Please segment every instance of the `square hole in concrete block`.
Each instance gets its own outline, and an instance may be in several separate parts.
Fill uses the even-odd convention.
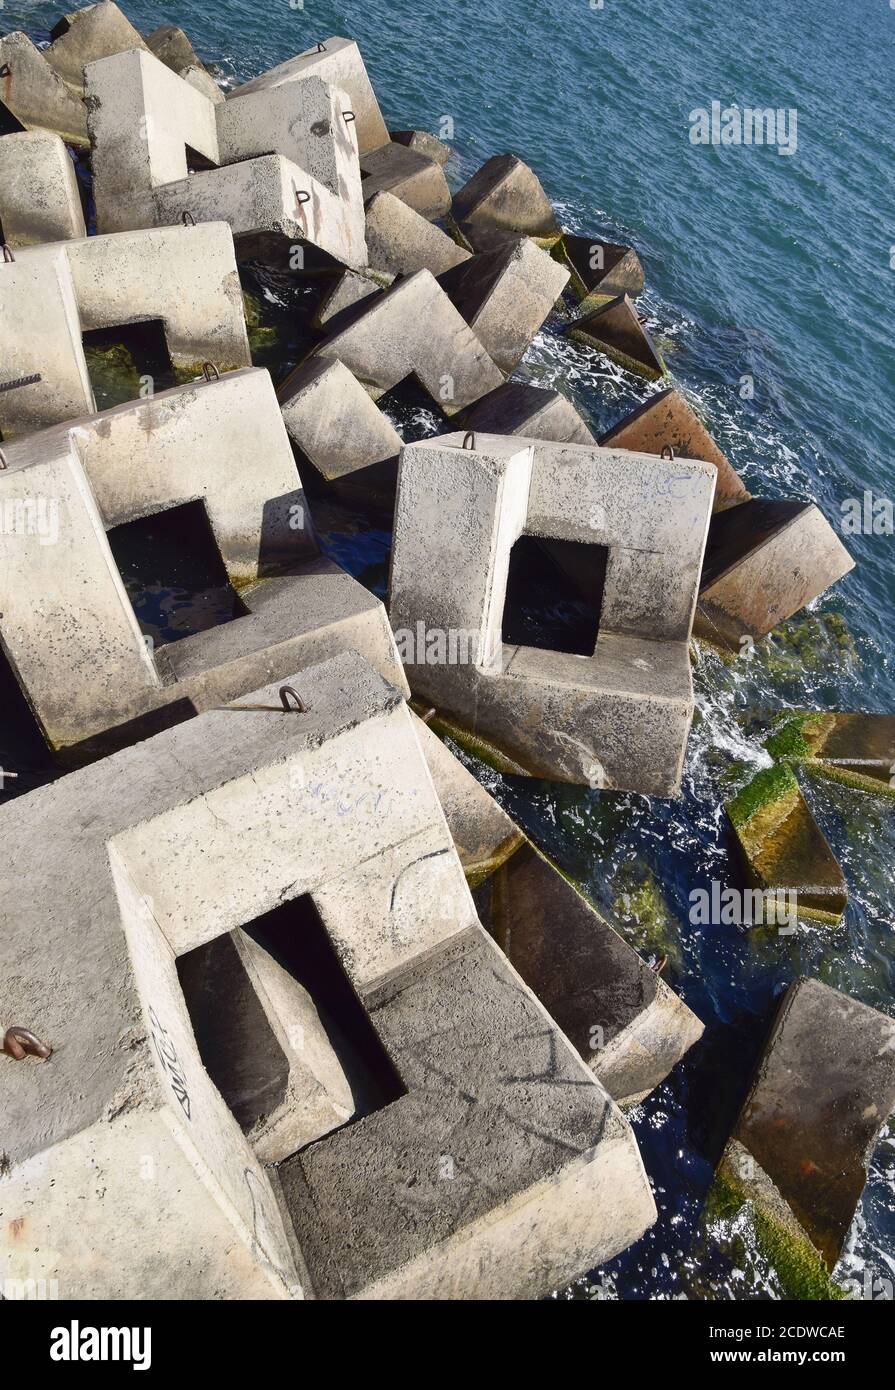
[[[87,368],[99,411],[174,387],[178,382],[169,356],[162,320],[148,320],[137,323],[85,331],[82,336]]]
[[[601,545],[539,537],[523,534],[515,544],[511,553],[502,627],[504,643],[588,656],[594,655],[598,634],[609,548]]]
[[[248,611],[231,585],[203,503],[198,500],[112,528],[107,537],[142,632],[157,645],[173,642],[245,616]]]

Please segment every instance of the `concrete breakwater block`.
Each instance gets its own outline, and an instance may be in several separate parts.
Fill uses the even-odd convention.
[[[469,429],[487,434],[518,435],[560,443],[593,444],[597,442],[586,423],[567,397],[557,390],[549,390],[524,382],[507,382],[476,403],[464,416],[463,422]]]
[[[391,141],[405,146],[442,166],[453,156],[453,151],[449,145],[428,132],[417,130],[394,130],[389,132]]]
[[[667,374],[663,358],[640,320],[633,302],[627,294],[622,294],[574,320],[565,330],[568,336],[596,348],[630,372],[652,379],[659,379]]]
[[[476,250],[493,249],[494,243],[488,244],[490,235],[524,235],[551,244],[559,238],[560,229],[554,210],[535,173],[516,156],[505,154],[490,157],[454,196],[451,211],[453,220],[471,241]]]
[[[703,1024],[548,859],[539,853],[493,798],[427,724],[418,721],[417,732],[481,920],[514,966],[612,1097],[621,1106],[637,1103],[659,1084],[703,1032]]]
[[[388,192],[405,203],[425,219],[434,220],[446,216],[451,206],[451,196],[441,164],[402,144],[390,142],[377,148],[360,153],[360,164],[363,177],[363,198],[368,200],[379,192]]]
[[[378,294],[392,283],[392,277],[378,272],[374,273],[365,268],[364,274],[347,270],[338,275],[319,303],[314,315],[313,322],[315,327],[322,328],[328,327],[347,310],[352,309],[363,300]]]
[[[397,474],[397,459],[403,441],[391,423],[344,364],[337,359],[317,357],[297,368],[281,383],[277,393],[289,437],[305,459],[328,481],[332,482],[363,470],[379,468],[380,473],[389,475],[389,492],[394,492]]]
[[[316,349],[314,355],[342,361],[375,400],[409,376],[414,375],[447,415],[455,414],[503,383],[503,375],[430,272],[423,270],[401,280],[383,294],[374,297],[369,307],[361,301],[354,316]]]
[[[662,455],[663,451],[673,451],[673,456],[701,460],[714,464],[717,470],[717,478],[714,509],[719,512],[748,499],[750,495],[730,462],[718,446],[699,417],[682,395],[672,387],[650,397],[601,436],[599,441],[602,446],[632,450],[637,452]]]
[[[579,299],[599,301],[614,298],[625,293],[634,299],[644,290],[644,271],[638,255],[632,247],[563,232],[562,238],[556,245],[554,253],[568,264],[570,271],[570,285]]]
[[[49,131],[36,130],[8,134],[0,137],[0,224],[4,243],[14,248],[85,237],[86,233],[83,212],[73,162],[61,137]]]
[[[3,1258],[11,1278],[63,1278],[72,1297],[538,1297],[624,1249],[655,1219],[655,1207],[632,1132],[625,1119],[481,927],[404,699],[351,652],[292,675],[306,712],[280,710],[275,683],[251,694],[247,710],[214,710],[0,809],[5,844],[0,952],[10,1008],[53,1046],[51,1063],[6,1064],[3,1076],[8,1132],[3,1176]],[[239,1070],[251,1062],[259,1111],[278,1112],[279,1152],[286,1144],[290,1087],[322,1081],[350,1106],[344,1079],[375,1051],[390,1069],[392,1087],[345,1125],[333,1107],[318,1140],[263,1166],[249,1136],[271,1151],[240,1108]],[[302,938],[271,925],[290,906],[316,914],[329,970],[352,996],[342,1020],[368,1029],[360,1057],[344,1038],[315,1051],[316,985],[302,994]],[[230,1033],[209,1031],[206,1004],[230,948],[241,955],[256,1007],[243,990]],[[29,865],[24,901],[12,913],[12,866]],[[270,970],[286,936],[299,951],[288,970]],[[37,833],[54,843],[53,857],[30,854]]]
[[[306,51],[274,67],[232,90],[226,100],[237,100],[248,94],[271,90],[315,77],[345,93],[354,118],[358,149],[362,155],[389,143],[390,138],[356,41],[341,37],[331,37]]]
[[[67,14],[51,29],[52,44],[44,51],[48,64],[73,88],[82,92],[84,81],[84,68],[88,63],[123,52],[135,49],[147,50],[147,46],[141,36],[118,6],[110,0],[101,1]]]
[[[558,300],[568,280],[568,271],[528,238],[520,238],[509,242],[499,250],[474,256],[439,276],[439,282],[493,360],[507,376],[514,371]]]
[[[365,265],[364,220],[355,131],[344,93],[314,75],[282,91],[249,92],[217,105],[150,53],[135,50],[89,64],[85,74],[98,231],[119,231],[180,221],[227,221],[237,237],[271,236],[310,242],[347,266]]]
[[[759,1250],[776,1270],[784,1297],[801,1300],[843,1297],[842,1291],[829,1278],[840,1255],[867,1178],[867,1168],[876,1139],[895,1105],[895,1023],[885,1015],[816,980],[801,978],[792,984],[783,999],[742,1110],[721,1159],[706,1210],[706,1220],[718,1226],[718,1238],[747,1221]]]
[[[764,746],[775,759],[801,765],[811,771],[851,788],[891,797],[895,795],[895,715],[857,712],[798,711],[785,714],[781,724]]]
[[[813,504],[796,501],[753,498],[716,514],[710,530],[694,627],[694,634],[717,646],[738,652],[743,650],[743,638],[761,638],[854,568],[854,561],[819,509]]]
[[[0,481],[0,503],[14,522],[0,547],[0,632],[5,650],[50,747],[58,749],[80,745],[89,750],[143,735],[152,720],[181,718],[254,688],[259,678],[287,673],[351,645],[403,690],[406,686],[383,606],[337,566],[320,557],[307,504],[268,372],[245,368],[210,382],[179,388],[41,432],[8,446]],[[151,651],[144,641],[105,534],[111,527],[192,502],[200,498],[229,581],[239,593],[242,613],[231,621]]]
[[[150,51],[174,72],[195,87],[215,103],[224,102],[224,95],[211,73],[199,59],[190,40],[181,28],[173,25],[163,25],[144,37]]]
[[[711,465],[681,460],[672,476],[661,459],[587,447],[492,435],[454,434],[403,446],[401,455],[391,575],[390,615],[413,691],[495,745],[531,773],[561,780],[669,796],[677,792],[693,707],[688,645],[715,479]],[[507,596],[514,546],[528,535],[547,541],[570,584],[589,599],[592,622],[574,653],[507,640]]]
[[[725,806],[746,866],[749,882],[784,908],[791,904],[798,916],[836,925],[847,905],[848,891],[840,866],[810,810],[791,767],[782,762],[762,770]],[[781,917],[780,908],[770,905],[766,920],[772,923]]]
[[[20,130],[45,130],[57,134],[65,141],[81,149],[89,147],[86,109],[80,92],[70,87],[50,64],[45,56],[23,32],[15,32],[0,38],[0,69],[5,73],[0,90],[0,108],[7,112],[11,123]]]
[[[470,253],[462,248],[439,228],[390,192],[380,191],[369,199],[366,208],[366,239],[369,267],[389,275],[410,274],[425,268],[436,276],[470,259]]]

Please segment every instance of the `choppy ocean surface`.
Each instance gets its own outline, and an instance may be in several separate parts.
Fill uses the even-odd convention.
[[[891,111],[895,15],[887,0],[742,1],[735,8],[698,0],[535,0],[369,1],[344,6],[324,0],[155,4],[124,0],[129,18],[144,32],[169,21],[186,27],[200,55],[236,82],[337,33],[358,39],[388,124],[446,132],[458,155],[446,171],[456,187],[491,153],[512,151],[534,166],[567,229],[634,243],[644,263],[648,290],[639,303],[676,379],[755,494],[813,499],[836,526],[845,498],[890,497],[895,487],[895,313],[895,139]],[[659,1221],[635,1247],[560,1297],[779,1297],[775,1276],[754,1249],[734,1262],[698,1239],[698,1218],[710,1179],[782,991],[800,972],[818,977],[895,1015],[895,812],[892,805],[831,785],[805,784],[809,800],[846,873],[851,900],[840,928],[805,925],[789,938],[688,922],[689,894],[713,881],[739,883],[721,802],[748,774],[729,765],[762,766],[767,760],[744,718],[750,711],[788,706],[895,711],[893,536],[847,536],[858,568],[788,628],[831,614],[843,619],[852,640],[816,641],[805,662],[784,641],[759,645],[752,659],[727,668],[709,652],[695,670],[698,709],[680,798],[673,803],[481,774],[534,838],[589,890],[644,952],[670,955],[664,977],[706,1024],[705,1037],[632,1117],[659,1208]],[[519,374],[546,386],[559,382],[597,429],[606,428],[652,390],[547,327],[532,346]],[[871,1176],[837,1273],[895,1279],[895,1137],[890,1130],[876,1147]],[[797,109],[798,150],[789,158],[770,148],[692,146],[687,115],[712,103]],[[329,547],[356,574],[380,588],[389,541],[387,533],[320,519]],[[6,3],[0,26],[45,38],[62,5]],[[624,908],[650,873],[664,904],[654,941]],[[752,399],[741,394],[745,376],[755,383]]]

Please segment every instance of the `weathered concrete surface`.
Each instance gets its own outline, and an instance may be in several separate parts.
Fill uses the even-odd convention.
[[[559,298],[569,278],[569,272],[529,238],[520,238],[493,252],[476,255],[442,274],[438,280],[493,360],[507,376],[514,371]]]
[[[6,72],[0,95],[0,103],[23,130],[47,130],[58,134],[63,140],[80,148],[89,146],[86,109],[79,93],[70,88],[50,65],[45,56],[25,33],[15,32],[0,38],[0,68]]]
[[[536,775],[667,796],[676,793],[692,712],[692,686],[687,649],[714,486],[714,468],[696,461],[677,464],[673,478],[659,459],[604,450],[479,434],[468,449],[458,434],[405,446],[401,456],[391,576],[390,616],[396,635],[423,633],[424,642],[413,641],[405,663],[413,690]],[[590,595],[600,607],[594,654],[577,655],[508,644],[503,640],[503,616],[511,549],[522,533],[581,544],[585,560],[596,546],[609,550],[601,595]],[[443,654],[428,649],[427,633],[462,635],[463,653],[446,643]]]
[[[344,364],[337,359],[313,358],[290,374],[278,388],[277,394],[289,436],[301,453],[326,480],[331,481],[377,465],[391,465],[392,490],[396,481],[398,455],[403,441],[391,423]]]
[[[714,516],[709,535],[694,629],[696,635],[717,646],[738,652],[743,650],[743,637],[762,637],[854,568],[854,561],[819,509],[811,503],[753,498]]]
[[[627,294],[623,294],[574,320],[565,331],[570,337],[595,347],[629,371],[654,380],[666,375],[666,368],[662,357],[640,320],[634,305]]]
[[[315,327],[323,328],[328,326],[347,310],[352,309],[363,300],[378,294],[391,283],[390,277],[383,277],[385,284],[370,273],[359,274],[358,272],[346,270],[339,276],[322,298],[315,312],[313,322]]]
[[[718,1167],[708,1209],[709,1216],[727,1222],[746,1216],[761,1252],[775,1268],[786,1298],[805,1300],[843,1296],[828,1280],[841,1252],[867,1177],[867,1167],[880,1130],[895,1106],[895,1025],[889,1017],[816,980],[800,978],[791,985],[783,1000],[744,1105]]]
[[[749,499],[750,494],[730,462],[717,445],[699,417],[681,394],[672,387],[652,396],[602,435],[599,442],[603,446],[661,455],[663,450],[673,449],[675,457],[700,459],[715,465],[717,472],[715,511],[721,511]]]
[[[366,238],[369,267],[391,275],[409,274],[427,268],[435,277],[469,259],[471,254],[462,248],[439,228],[416,212],[399,198],[388,192],[375,193],[366,206]]]
[[[326,658],[348,645],[359,651],[403,691],[406,685],[382,604],[336,566],[319,558],[313,527],[273,388],[267,372],[250,369],[222,376],[220,381],[179,388],[29,437],[5,450],[9,468],[0,472],[0,499],[23,523],[0,553],[0,632],[11,663],[51,748],[105,747],[127,734],[126,726],[163,710],[173,719],[236,697],[265,679]],[[246,615],[151,652],[146,647],[105,535],[107,528],[201,498],[229,578],[239,590]]]
[[[562,253],[571,270],[571,286],[580,300],[610,299],[625,293],[634,299],[644,290],[644,269],[635,250],[627,245],[604,242],[597,239],[564,232],[557,249]]]
[[[64,242],[57,245],[20,251],[14,263],[0,263],[0,383],[39,378],[29,384],[0,392],[0,431],[5,441],[94,410],[95,405],[82,345],[81,325]]]
[[[88,63],[123,52],[136,49],[147,49],[143,39],[118,6],[110,0],[101,1],[68,14],[52,31],[53,42],[45,52],[46,59],[52,68],[75,90],[83,89],[85,67]]]
[[[247,94],[270,90],[314,76],[347,93],[355,120],[358,147],[362,155],[389,142],[389,135],[359,50],[355,41],[339,37],[331,37],[324,42],[237,87],[226,96],[228,100],[238,99]]]
[[[776,759],[802,764],[809,770],[846,786],[891,797],[895,795],[893,772],[895,768],[895,716],[860,712],[790,711],[764,747]]]
[[[0,136],[0,223],[5,243],[14,248],[86,236],[83,212],[73,162],[61,137],[49,131],[27,131]]]
[[[725,806],[745,863],[749,882],[764,892],[775,895],[779,903],[796,905],[798,916],[836,925],[847,905],[848,890],[841,868],[812,814],[790,767],[781,763],[760,772]]]
[[[368,309],[361,303],[357,315],[314,350],[316,355],[342,360],[375,400],[409,375],[415,375],[447,415],[453,415],[501,384],[504,377],[429,271],[423,270],[400,281],[382,295],[377,295]]]
[[[525,235],[551,243],[559,237],[560,229],[554,211],[537,177],[531,169],[515,156],[508,154],[492,156],[453,197],[452,215],[455,222],[471,229],[473,233],[493,231]]]
[[[173,25],[163,25],[146,36],[145,41],[150,51],[176,73],[215,103],[222,103],[225,98],[212,74],[199,59],[189,39],[183,30]]]
[[[398,130],[389,132],[391,141],[404,145],[427,158],[442,165],[446,164],[453,154],[451,147],[443,141],[427,132],[418,130]]]
[[[560,443],[593,444],[597,442],[586,423],[569,400],[559,390],[549,390],[524,382],[507,382],[475,404],[463,419],[469,429],[490,434],[518,435]],[[653,452],[645,449],[639,452]]]
[[[655,1218],[655,1207],[629,1125],[480,927],[404,701],[351,652],[293,677],[309,713],[214,711],[48,787],[0,811],[9,864],[30,864],[25,910],[9,911],[12,884],[2,883],[0,948],[11,1008],[53,1043],[53,1066],[3,1071],[11,1135],[0,1189],[4,1206],[3,1255],[10,1277],[65,1278],[73,1297],[253,1297],[536,1297],[619,1252]],[[285,1160],[271,1182],[203,1066],[177,970],[177,959],[309,892],[351,984],[403,1083],[405,1095]],[[164,1184],[163,1217],[146,1221],[145,1186]],[[51,858],[26,853],[38,829],[55,844]],[[253,693],[251,704],[275,703],[276,684]],[[138,1155],[150,1156],[152,1184],[139,1182]],[[281,1001],[267,994],[266,1007],[280,1017]],[[410,1205],[415,1219],[394,1221]],[[74,1202],[85,1220],[70,1222]]]
[[[388,192],[405,203],[425,219],[434,220],[445,216],[451,208],[451,196],[441,164],[402,144],[389,142],[378,148],[361,152],[360,163],[363,176],[362,188],[364,200],[368,202],[377,192]]]

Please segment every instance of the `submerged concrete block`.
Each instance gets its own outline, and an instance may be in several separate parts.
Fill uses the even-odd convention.
[[[61,137],[49,131],[27,131],[0,136],[0,226],[4,243],[14,248],[86,236],[82,207],[73,162]]]
[[[675,457],[698,459],[714,464],[717,470],[715,511],[721,511],[740,502],[749,500],[750,494],[730,462],[720,449],[696,413],[681,394],[672,387],[652,396],[601,436],[600,445],[659,455],[670,449]]]
[[[704,1031],[700,1021],[547,858],[536,850],[500,806],[426,723],[418,722],[417,733],[483,924],[616,1102],[621,1105],[634,1104],[658,1085]]]
[[[622,294],[572,322],[566,330],[568,336],[595,347],[627,370],[651,379],[658,379],[668,373],[661,355],[640,320],[633,303],[627,294]]]
[[[436,276],[470,259],[470,253],[462,248],[439,228],[416,212],[399,198],[388,192],[375,193],[366,206],[366,238],[369,266],[374,269],[391,275],[410,274],[425,268]]]
[[[0,499],[12,516],[23,516],[0,547],[0,634],[16,675],[51,747],[104,746],[145,728],[148,716],[182,717],[252,689],[259,677],[282,675],[352,645],[402,689],[406,687],[382,605],[332,563],[319,558],[307,506],[269,374],[251,368],[222,376],[219,381],[179,388],[32,436],[6,449],[7,469],[0,471]],[[234,620],[149,652],[142,636],[105,535],[107,528],[201,498],[231,584],[239,588],[244,613]]]
[[[694,627],[695,634],[711,644],[737,652],[744,650],[744,639],[764,636],[854,568],[853,559],[816,505],[795,501],[754,498],[716,514],[710,530]]]
[[[278,388],[277,394],[289,436],[301,453],[326,480],[332,481],[376,465],[391,465],[392,483],[396,480],[397,458],[403,441],[391,423],[341,360],[316,357],[294,370]]]
[[[307,713],[214,711],[42,789],[0,811],[9,864],[29,864],[24,907],[10,911],[11,885],[0,882],[0,963],[11,984],[9,1007],[55,1047],[52,1067],[19,1066],[4,1075],[10,1135],[3,1178],[3,1255],[10,1277],[50,1279],[64,1272],[71,1292],[81,1297],[538,1297],[621,1251],[655,1219],[655,1208],[630,1126],[480,926],[404,701],[352,652],[294,676]],[[229,1060],[199,1050],[190,954],[243,931],[253,939],[262,914],[309,894],[351,989],[400,1083],[395,1097],[265,1169],[211,1075]],[[265,1023],[280,1022],[258,1083],[275,1085],[288,1058],[275,1046],[295,1007],[287,980],[272,989],[265,965],[246,959],[253,989],[263,988]],[[53,857],[29,854],[37,831],[55,844]],[[254,692],[249,706],[275,703],[276,685]],[[153,1184],[138,1181],[141,1156],[151,1160]],[[113,1201],[84,1201],[99,1180]],[[157,1218],[147,1220],[146,1188],[152,1186]],[[17,1240],[20,1210],[29,1223],[28,1241]]]
[[[848,891],[840,866],[810,810],[790,766],[781,763],[762,770],[725,806],[747,869],[748,882],[779,904],[761,912],[758,920],[771,922],[785,916],[790,905],[798,916],[836,925],[847,905]]]
[[[660,459],[640,455],[632,471],[630,455],[588,447],[476,434],[469,449],[460,433],[404,446],[401,456],[391,576],[390,616],[396,635],[411,634],[404,661],[413,690],[495,745],[535,775],[666,796],[676,793],[693,709],[688,645],[714,485],[714,468],[696,461],[677,464],[673,479]],[[525,533],[549,540],[597,613],[595,649],[575,654],[508,643],[504,637],[504,613],[512,547]]]
[[[0,111],[6,110],[12,123],[22,130],[46,130],[58,134],[63,140],[80,148],[88,147],[87,113],[80,94],[67,85],[28,36],[19,32],[0,37],[0,69],[5,73],[0,90]]]
[[[580,299],[612,299],[624,293],[635,299],[644,289],[644,271],[636,251],[630,246],[602,241],[589,237],[572,235],[565,231],[558,246],[571,270],[571,287]]]
[[[441,140],[427,132],[418,130],[398,130],[389,132],[390,141],[404,145],[412,150],[437,163],[443,165],[452,157],[453,153],[451,147]]]
[[[496,364],[508,375],[515,370],[535,336],[554,307],[569,278],[568,272],[530,239],[520,238],[496,251],[475,256],[441,275],[438,280]]]
[[[867,1166],[880,1131],[895,1106],[895,1025],[889,1017],[817,980],[801,978],[792,983],[781,1004],[744,1105],[722,1156],[706,1209],[707,1219],[750,1231],[758,1249],[776,1271],[784,1298],[804,1300],[843,1297],[842,1289],[830,1281],[867,1179]]]
[[[388,142],[389,136],[357,44],[353,40],[331,36],[325,41],[239,86],[227,95],[227,100],[235,100],[252,93],[271,90],[286,84],[293,84],[309,77],[317,77],[347,93],[355,121],[358,147],[362,155]]]
[[[45,52],[46,59],[54,70],[73,88],[82,90],[84,82],[84,68],[88,63],[131,50],[147,50],[144,40],[117,5],[109,0],[101,1],[68,14],[52,31],[53,42]]]
[[[408,147],[394,142],[390,142],[372,150],[362,151],[360,161],[363,178],[362,186],[364,199],[369,201],[377,192],[387,192],[404,202],[425,219],[434,220],[445,216],[451,208],[450,192],[441,165]]]
[[[547,390],[525,382],[507,382],[475,404],[463,419],[469,429],[489,434],[518,435],[560,443],[593,444],[597,442],[586,423],[568,399],[559,390]]]
[[[453,197],[452,215],[455,222],[476,232],[491,232],[522,234],[552,244],[561,233],[554,211],[535,173],[517,157],[507,154],[491,157]]]
[[[895,716],[860,712],[791,711],[764,746],[774,758],[802,765],[812,772],[849,787],[890,797],[895,796]]]
[[[447,415],[455,414],[503,382],[502,374],[429,271],[422,270],[400,281],[373,301],[368,309],[361,304],[356,316],[315,349],[315,355],[342,360],[375,400],[408,376],[414,375]]]

